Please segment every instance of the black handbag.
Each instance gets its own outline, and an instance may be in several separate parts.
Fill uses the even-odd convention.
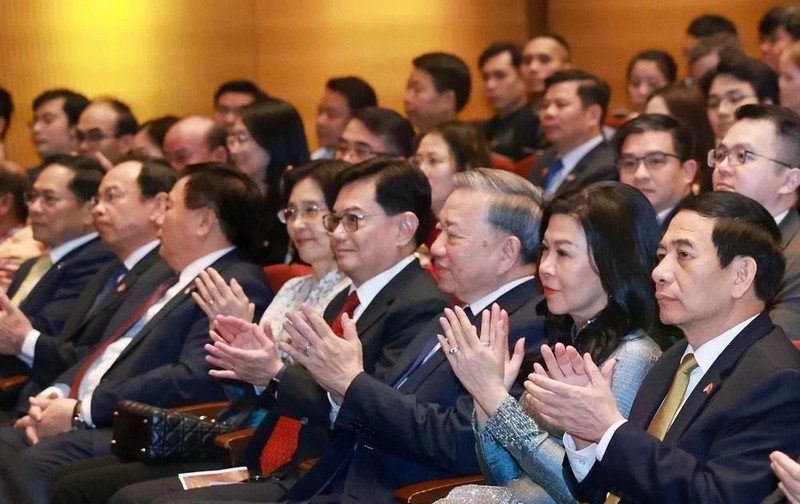
[[[113,426],[112,453],[128,461],[148,462],[181,460],[190,458],[195,459],[209,459],[220,455],[220,450],[214,446],[214,438],[218,435],[230,431],[232,427],[208,418],[174,411],[129,400],[123,400],[118,403],[114,413]]]

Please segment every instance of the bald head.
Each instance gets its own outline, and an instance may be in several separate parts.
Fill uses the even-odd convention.
[[[163,149],[165,158],[169,161],[176,170],[183,170],[187,165],[205,162],[226,162],[228,157],[227,149],[225,145],[225,131],[210,118],[199,116],[191,116],[180,120],[169,129],[165,137]]]

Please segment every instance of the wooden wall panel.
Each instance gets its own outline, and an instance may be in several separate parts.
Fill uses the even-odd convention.
[[[578,0],[549,0],[547,10],[549,29],[566,37],[572,45],[574,64],[606,79],[612,87],[612,108],[627,106],[627,93],[625,87],[625,70],[630,57],[641,50],[655,48],[666,50],[676,59],[682,72],[685,68],[681,53],[685,30],[692,18],[705,13],[719,13],[729,18],[735,23],[749,54],[759,56],[757,23],[766,11],[775,6],[795,3],[787,0]]]

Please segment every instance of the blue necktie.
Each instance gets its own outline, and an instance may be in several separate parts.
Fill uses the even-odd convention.
[[[564,164],[561,158],[557,158],[555,162],[551,165],[549,169],[543,185],[543,189],[547,192],[554,192],[555,187],[552,187],[561,171],[564,169]]]

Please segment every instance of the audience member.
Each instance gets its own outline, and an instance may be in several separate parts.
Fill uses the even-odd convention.
[[[43,160],[50,156],[58,154],[77,154],[78,146],[76,128],[81,114],[90,102],[85,96],[65,88],[46,90],[35,98],[32,105],[33,117],[29,125],[30,133],[38,155]],[[42,166],[29,168],[29,179],[32,185],[41,170]]]
[[[521,72],[528,94],[528,98],[534,113],[538,115],[540,103],[544,96],[545,86],[545,81],[555,72],[568,69],[570,65],[571,51],[568,42],[560,35],[553,33],[546,33],[534,37],[526,44],[523,50]]]
[[[700,39],[695,47],[690,51],[688,56],[689,70],[689,77],[684,81],[684,85],[690,86],[696,84],[700,84],[705,76],[716,69],[722,59],[741,58],[746,56],[744,49],[737,35],[726,33],[717,33]]]
[[[484,92],[494,111],[494,116],[482,124],[483,133],[488,141],[493,152],[516,161],[532,155],[539,147],[539,120],[532,108],[527,106],[526,87],[521,75],[522,52],[519,45],[506,42],[499,42],[491,45],[480,55],[478,63],[482,76]]]
[[[363,108],[377,106],[377,99],[374,89],[364,80],[354,76],[332,78],[327,81],[324,93],[318,106],[315,123],[318,145],[318,149],[311,154],[311,159],[330,159],[334,158],[336,148],[343,131],[355,112]]]
[[[800,39],[800,6],[793,5],[775,7],[768,11],[761,19],[758,25],[761,56],[764,62],[777,72],[781,54],[788,46]]]
[[[33,238],[33,231],[31,226],[27,224],[28,212],[25,197],[28,186],[28,178],[26,173],[17,166],[11,163],[0,161],[0,289],[5,292],[8,288],[22,262],[43,253],[44,246]]]
[[[121,161],[133,149],[133,139],[138,129],[138,123],[129,106],[115,98],[100,98],[94,100],[81,112],[75,132],[78,145],[78,150],[81,154],[94,157],[107,169]]]
[[[796,112],[800,112],[800,42],[795,42],[786,48],[782,53],[779,62],[779,67],[778,80],[780,92],[780,105],[791,109]]]
[[[172,115],[168,115],[147,121],[142,124],[134,137],[132,152],[139,157],[149,157],[161,159],[165,159],[164,150],[164,142],[167,131],[180,119]]]
[[[179,120],[168,129],[164,137],[163,148],[164,157],[178,172],[182,171],[189,165],[210,162],[228,162],[228,153],[226,141],[226,130],[209,118],[200,116],[191,116]]]
[[[191,297],[189,287],[202,269],[213,266],[226,281],[236,278],[260,315],[271,295],[266,287],[261,269],[247,260],[245,252],[254,246],[251,229],[259,224],[260,196],[254,184],[244,175],[227,165],[209,164],[194,166],[170,191],[162,228],[160,253],[167,265],[155,272],[162,281],[155,290],[146,282],[137,283],[111,321],[103,338],[104,343],[93,353],[56,378],[50,386],[32,399],[28,415],[17,421],[14,428],[0,428],[0,441],[17,451],[19,461],[44,476],[60,465],[97,456],[110,454],[113,412],[119,400],[128,399],[165,407],[222,399],[223,395],[218,383],[208,376],[209,367],[203,357],[203,347],[208,339],[208,319]]]
[[[779,100],[779,90],[777,76],[764,62],[750,58],[734,58],[721,61],[716,70],[706,75],[701,84],[701,89],[707,100],[708,116],[717,144],[724,138],[728,130],[736,120],[734,113],[741,105],[758,103],[765,104],[777,104]]]
[[[677,77],[677,67],[672,57],[667,53],[661,50],[649,49],[636,54],[629,62],[626,73],[628,97],[632,107],[630,118],[643,113],[648,99],[656,91],[674,83]]]
[[[717,148],[709,153],[709,164],[714,167],[714,190],[736,192],[756,200],[772,215],[780,230],[786,262],[785,273],[772,303],[769,307],[771,321],[782,327],[791,340],[800,340],[800,215],[796,209],[800,184],[800,116],[790,110],[773,105],[745,105],[737,110],[735,122]]]
[[[12,115],[14,111],[14,104],[11,94],[4,88],[0,87],[0,161],[6,161],[5,144],[5,139],[9,129],[11,122]]]
[[[214,110],[213,119],[220,126],[227,130],[232,127],[238,115],[239,109],[242,107],[267,98],[267,94],[258,87],[260,86],[249,80],[232,80],[222,83],[214,94]]]
[[[686,338],[669,349],[646,376],[635,399],[628,421],[620,412],[608,384],[612,375],[621,372],[609,361],[599,370],[591,358],[547,362],[547,370],[537,363],[526,387],[533,399],[532,407],[551,423],[566,432],[564,442],[567,449],[564,471],[576,500],[603,503],[611,492],[613,502],[681,502],[697,495],[702,501],[735,502],[759,502],[775,488],[768,456],[773,450],[785,450],[793,456],[800,454],[800,438],[796,436],[800,412],[796,391],[800,383],[800,356],[779,326],[774,326],[766,312],[782,276],[784,263],[779,231],[769,213],[757,202],[738,194],[712,192],[683,201],[658,247],[659,263],[653,271],[661,321],[682,328]]]
[[[690,157],[698,163],[698,169],[696,173],[693,192],[698,193],[712,190],[711,169],[707,163],[707,152],[715,146],[714,133],[708,118],[706,102],[701,92],[694,86],[674,85],[655,92],[648,101],[644,113],[653,114],[663,114],[671,116],[691,130],[694,141],[694,147]]]
[[[426,176],[431,186],[432,210],[437,219],[446,200],[454,189],[453,175],[476,167],[490,167],[490,155],[487,143],[473,125],[459,121],[450,121],[441,124],[419,137],[416,143],[415,153],[412,159],[415,165],[421,169]]]
[[[690,64],[690,54],[694,48],[698,45],[700,39],[717,34],[729,34],[738,37],[738,33],[736,27],[733,22],[723,16],[712,14],[705,14],[693,19],[687,27],[682,52],[685,59]]]
[[[39,331],[33,328],[22,312],[12,307],[5,310],[8,329],[0,333],[0,353],[15,356],[27,366],[29,379],[19,397],[17,412],[23,415],[29,408],[28,398],[37,394],[63,372],[94,350],[115,313],[137,281],[160,261],[158,254],[158,239],[159,225],[166,209],[167,194],[177,179],[176,171],[163,160],[144,159],[124,162],[108,171],[103,178],[93,202],[94,223],[102,242],[117,256],[101,268],[91,278],[77,298],[60,332]],[[158,283],[151,283],[150,288],[155,289]]]
[[[424,132],[444,121],[455,119],[457,115],[465,106],[469,100],[471,88],[471,78],[469,68],[463,60],[452,54],[435,52],[421,55],[413,60],[413,69],[408,80],[404,97],[405,112],[409,120],[417,130]]]
[[[620,181],[639,189],[650,202],[655,210],[659,225],[664,231],[677,206],[684,199],[692,194],[691,186],[698,168],[698,162],[693,157],[693,138],[691,132],[687,127],[670,116],[659,114],[644,114],[625,123],[617,133],[614,139],[618,159],[617,164]]]
[[[260,321],[266,334],[271,334],[276,341],[284,341],[289,335],[283,327],[286,312],[300,308],[304,303],[321,313],[337,293],[349,286],[350,280],[338,270],[322,218],[332,206],[334,196],[338,189],[336,178],[349,164],[339,161],[321,160],[287,172],[286,182],[290,197],[286,208],[281,211],[282,218],[302,260],[313,267],[312,273],[286,282],[266,309]],[[66,465],[51,474],[54,501],[63,504],[79,502],[105,504],[116,491],[127,485],[168,476],[175,476],[180,472],[219,469],[223,467],[217,457],[149,464],[124,461],[114,455]],[[248,299],[234,278],[228,285],[213,268],[209,268],[195,279],[197,290],[192,295],[212,322],[217,315],[235,316],[249,322],[253,320]],[[263,408],[254,405],[254,393],[243,394],[238,382],[226,382],[224,387],[231,399],[231,405],[218,416],[217,420],[238,428],[256,426],[267,411]]]
[[[614,180],[618,178],[613,150],[602,135],[601,128],[610,96],[609,86],[595,76],[580,70],[559,71],[547,79],[545,95],[540,112],[540,118],[545,137],[551,144],[535,164],[529,178],[535,184],[543,188],[547,195],[557,194],[601,180]]]
[[[557,197],[545,208],[543,250],[539,271],[546,301],[542,308],[548,317],[549,343],[555,349],[543,348],[545,363],[566,358],[578,360],[584,351],[599,363],[614,359],[618,368],[610,387],[623,415],[627,415],[642,380],[662,352],[645,331],[652,325],[656,310],[650,273],[655,264],[655,251],[659,236],[654,213],[646,199],[637,191],[618,183],[597,183],[580,191]],[[448,358],[460,381],[475,399],[476,435],[481,466],[487,483],[505,488],[487,486],[456,488],[445,501],[449,503],[488,502],[554,502],[570,504],[575,503],[562,474],[563,447],[560,438],[562,432],[551,428],[530,406],[525,395],[518,401],[508,393],[508,377],[518,376],[522,359],[516,351],[509,362],[506,349],[487,349],[463,343],[468,337],[460,332],[474,330],[448,318],[455,341],[451,344],[464,351],[450,352]],[[451,336],[445,323],[445,336],[450,340]],[[563,345],[574,345],[570,354]]]
[[[412,146],[414,135],[414,130],[410,122],[393,110],[379,107],[365,107],[355,113],[353,118],[349,121],[339,140],[336,150],[335,158],[347,161],[351,163],[359,163],[373,158],[377,156],[385,156],[405,159],[413,154]]]
[[[429,186],[423,174],[405,161],[379,158],[348,168],[337,181],[342,184],[331,213],[324,217],[339,269],[351,278],[353,286],[335,297],[325,310],[325,321],[331,322],[338,334],[348,329],[346,341],[353,345],[356,331],[363,351],[362,364],[367,378],[389,383],[410,363],[406,350],[414,339],[448,304],[429,273],[420,267],[412,254],[431,227]],[[274,469],[276,455],[264,450],[272,447],[271,436],[281,432],[287,416],[302,419],[296,455],[281,471],[286,477],[261,483],[218,486],[181,492],[178,480],[174,478],[131,485],[116,494],[111,502],[149,502],[158,497],[164,502],[222,499],[269,501],[279,498],[297,478],[297,465],[308,458],[319,456],[326,443],[326,430],[332,425],[331,411],[337,409],[303,366],[305,359],[293,365],[283,363],[275,346],[256,325],[225,318],[216,326],[223,339],[216,341],[211,354],[226,361],[214,361],[224,370],[213,374],[228,378],[238,378],[268,389],[262,395],[266,399],[278,398],[253,437],[243,460],[253,470],[268,474]],[[356,490],[386,502],[389,489],[382,476],[366,474],[355,483]],[[420,464],[403,457],[403,472],[387,469],[386,478],[436,477],[444,471],[419,470]],[[265,344],[254,350],[242,348],[243,340],[256,335]],[[339,365],[353,363],[343,356],[326,360],[338,376]],[[300,347],[300,354],[323,356],[322,349],[315,345]],[[342,433],[338,444],[352,446],[352,433]],[[236,364],[251,355],[251,374]],[[291,327],[301,323],[296,315],[287,328],[293,341],[298,341]],[[353,422],[333,423],[337,431],[351,429]],[[317,484],[312,481],[299,488],[314,492]],[[342,421],[348,414],[346,403],[341,405]],[[394,435],[405,444],[409,443],[408,435]],[[476,470],[474,459],[463,462]],[[317,469],[327,471],[328,459]],[[409,429],[404,420],[396,428]],[[324,323],[320,318],[314,318],[315,324]],[[304,317],[310,316],[309,310],[303,310]],[[296,361],[298,352],[290,352]]]

